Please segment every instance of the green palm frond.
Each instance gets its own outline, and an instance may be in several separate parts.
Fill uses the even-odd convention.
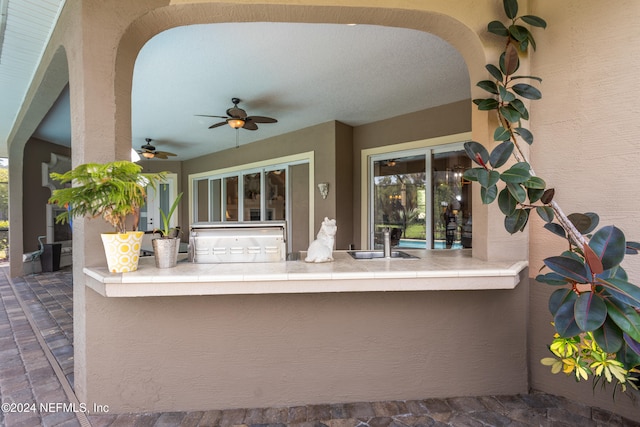
[[[101,217],[115,228],[117,232],[126,232],[125,221],[128,215],[134,215],[145,202],[146,198],[146,187],[150,186],[154,188],[157,182],[164,181],[167,172],[155,173],[142,173],[142,166],[129,161],[115,161],[103,164],[93,163],[83,164],[63,174],[51,173],[50,177],[64,185],[72,184],[71,186],[55,190],[48,202],[62,206],[69,207],[67,211],[59,215],[55,221],[59,223],[66,223],[73,217]]]

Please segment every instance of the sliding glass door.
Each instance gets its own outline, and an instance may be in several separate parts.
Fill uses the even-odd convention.
[[[369,247],[375,249],[382,248],[382,233],[385,228],[390,228],[392,246],[400,248],[454,249],[471,246],[471,196],[470,185],[462,179],[462,172],[471,165],[461,145],[428,148],[379,154],[370,157],[370,196]]]

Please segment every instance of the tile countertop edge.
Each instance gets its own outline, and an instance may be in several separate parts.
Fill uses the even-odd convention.
[[[279,273],[265,274],[262,280],[254,273],[242,278],[223,275],[217,280],[212,280],[212,274],[196,275],[189,277],[179,273],[173,276],[165,271],[160,275],[131,275],[132,273],[110,273],[104,268],[84,268],[83,273],[94,280],[87,280],[87,286],[106,297],[190,296],[197,295],[231,295],[358,292],[436,291],[513,289],[524,279],[523,273],[528,266],[528,261],[518,261],[504,268],[489,267],[485,269],[424,271],[416,268],[415,275],[399,269],[396,280],[390,281],[393,271],[373,273],[369,271],[351,272],[334,272],[330,274],[306,273],[298,271],[287,274]]]

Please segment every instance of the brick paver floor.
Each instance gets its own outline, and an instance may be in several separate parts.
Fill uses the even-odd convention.
[[[73,412],[72,408],[80,406],[72,392],[73,370],[72,287],[70,269],[57,272],[39,274],[8,280],[6,273],[0,271],[0,398],[4,407],[0,417],[0,426],[14,427],[47,426],[111,426],[238,426],[379,427],[429,426],[617,426],[640,427],[640,421],[627,420],[609,412],[575,403],[562,398],[542,393],[511,396],[486,396],[404,401],[365,402],[273,408],[256,408],[184,412],[87,415]]]

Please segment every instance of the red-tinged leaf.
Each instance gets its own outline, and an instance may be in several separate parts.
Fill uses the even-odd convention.
[[[636,242],[628,241],[626,243],[626,254],[638,254],[640,251],[640,243]]]
[[[601,274],[604,270],[601,260],[596,253],[592,250],[589,245],[584,246],[584,251],[585,259],[589,268],[593,274]]]
[[[484,168],[487,169],[487,167],[485,163],[480,154],[481,153],[476,153],[475,158],[476,163],[477,163]]]
[[[561,256],[555,256],[544,259],[544,264],[552,270],[560,275],[578,283],[588,283],[591,281],[587,274],[584,264],[572,258]]]
[[[512,43],[508,44],[504,53],[504,74],[509,75],[513,74],[519,67],[519,58],[517,50],[515,46],[514,47]]]
[[[598,276],[598,283],[607,289],[608,292],[617,300],[625,304],[635,307],[640,307],[640,288],[637,286],[624,280],[615,277],[605,278]]]

